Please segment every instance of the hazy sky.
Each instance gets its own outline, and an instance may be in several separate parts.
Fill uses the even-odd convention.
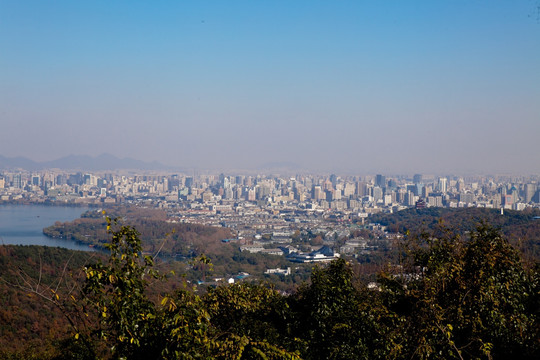
[[[332,171],[409,173],[422,172],[503,172],[540,173],[540,0],[364,1],[269,1],[52,1],[0,0],[0,156],[25,156],[35,160],[50,160],[71,154],[97,155],[105,153],[174,165],[204,168],[252,168],[271,162],[291,162],[308,169]]]

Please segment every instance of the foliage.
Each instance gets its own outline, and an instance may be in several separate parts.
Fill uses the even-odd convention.
[[[298,334],[302,341],[302,357],[308,359],[365,359],[386,358],[390,353],[386,348],[385,340],[392,340],[387,335],[388,329],[381,319],[380,309],[372,306],[373,302],[372,295],[367,289],[355,287],[351,265],[341,258],[332,262],[326,267],[314,267],[311,279],[311,284],[304,285],[291,299],[295,313],[293,333]]]
[[[87,305],[96,312],[101,320],[100,337],[112,344],[113,353],[120,358],[147,358],[156,352],[151,341],[160,335],[155,327],[156,311],[154,304],[149,300],[145,291],[149,279],[155,279],[159,277],[158,273],[152,269],[153,258],[149,256],[141,256],[142,249],[138,232],[130,227],[121,227],[118,231],[112,232],[112,241],[106,246],[110,253],[107,266],[101,263],[85,268],[86,281],[82,290],[82,294]],[[109,220],[108,229],[111,224]]]
[[[27,359],[47,359],[59,355],[56,350],[64,340],[71,337],[70,327],[79,326],[71,298],[82,279],[79,275],[80,269],[100,255],[95,253],[81,252],[59,248],[36,246],[10,246],[0,246],[0,320],[0,358]]]
[[[388,227],[389,231],[402,233],[409,232],[419,234],[426,231],[431,232],[437,232],[441,221],[456,234],[464,235],[470,232],[474,232],[478,224],[483,222],[498,230],[515,246],[528,255],[526,260],[540,261],[540,221],[534,218],[540,215],[540,210],[531,208],[521,211],[505,210],[503,216],[498,209],[474,208],[449,208],[429,207],[431,208],[419,209],[411,208],[391,214],[376,214],[369,220]]]
[[[245,283],[209,289],[203,300],[212,320],[212,324],[217,332],[220,345],[225,351],[220,353],[221,358],[232,358],[241,352],[245,358],[265,358],[261,354],[274,359],[297,358],[296,353],[283,350],[283,335],[287,330],[287,320],[290,316],[285,298],[272,289],[259,285]]]
[[[110,346],[114,359],[146,359],[154,357],[158,354],[167,359],[192,358],[235,358],[239,359],[252,358],[285,358],[291,355],[280,347],[267,341],[263,336],[252,337],[241,332],[241,327],[237,327],[232,331],[225,331],[222,322],[224,313],[230,313],[231,307],[243,298],[238,295],[243,295],[246,300],[242,305],[245,311],[254,313],[269,296],[263,296],[266,292],[258,293],[262,288],[253,287],[246,292],[233,288],[208,293],[204,299],[189,291],[181,290],[171,295],[165,295],[157,305],[150,301],[145,290],[150,280],[162,278],[153,267],[153,259],[149,256],[141,256],[142,249],[138,232],[130,227],[122,226],[119,230],[112,232],[112,239],[108,247],[110,255],[107,265],[99,263],[86,269],[87,278],[83,290],[86,306],[96,312],[100,318],[99,336]],[[211,261],[205,256],[200,256],[195,263],[207,270],[211,268]],[[232,291],[224,297],[219,295],[224,291]]]
[[[404,337],[403,355],[425,359],[437,356],[444,358],[533,358],[538,355],[539,343],[538,317],[527,304],[538,298],[538,288],[532,280],[534,273],[526,271],[516,250],[493,228],[482,225],[465,240],[449,231],[441,230],[444,236],[436,237],[426,234],[410,239],[406,245],[407,255],[400,272],[382,273],[380,279],[387,307],[398,316],[406,320],[401,331],[405,334],[414,334],[413,338]]]
[[[86,266],[84,283],[77,304],[82,315],[97,320],[86,322],[89,331],[76,330],[74,337],[58,344],[56,355],[51,352],[46,358],[67,359],[84,358],[85,350],[94,348],[96,357],[123,359],[300,359],[504,359],[508,358],[535,359],[540,356],[540,281],[539,264],[526,268],[519,253],[499,231],[482,224],[466,237],[442,227],[416,236],[408,236],[403,244],[401,261],[388,267],[378,275],[377,286],[368,286],[357,280],[352,266],[341,258],[313,269],[309,283],[305,283],[291,296],[282,295],[269,285],[244,283],[210,288],[201,295],[187,287],[158,296],[155,302],[149,295],[149,286],[163,278],[154,266],[153,258],[142,254],[140,235],[134,228],[125,225],[111,232],[109,261]],[[209,257],[200,255],[193,264],[202,272],[210,271],[213,265]],[[101,352],[103,343],[108,351]]]

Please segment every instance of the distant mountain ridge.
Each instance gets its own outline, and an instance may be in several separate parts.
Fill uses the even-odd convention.
[[[143,170],[172,170],[173,168],[162,164],[156,161],[150,162],[146,162],[130,158],[119,158],[110,154],[102,154],[95,157],[87,155],[71,155],[54,160],[42,162],[37,162],[27,158],[21,157],[8,158],[0,155],[0,169],[17,169],[19,168],[31,171],[46,169],[79,170],[95,171],[104,170],[132,169]]]

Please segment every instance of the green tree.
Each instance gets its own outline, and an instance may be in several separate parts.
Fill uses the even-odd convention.
[[[495,229],[482,225],[466,240],[446,230],[437,232],[440,236],[424,234],[409,241],[407,248],[408,255],[399,270],[381,274],[382,294],[386,306],[399,317],[406,320],[401,327],[403,338],[403,356],[419,358],[496,358],[503,359],[511,357],[522,358],[537,358],[539,354],[538,314],[533,312],[530,305],[538,295],[538,289],[533,280],[534,272],[526,272],[518,253]]]
[[[220,357],[227,359],[241,354],[241,359],[263,359],[267,358],[278,359],[294,359],[300,357],[293,351],[287,351],[283,348],[294,348],[289,342],[290,336],[289,327],[290,313],[284,297],[271,288],[260,285],[242,283],[226,286],[222,286],[209,290],[202,298],[212,319],[212,324],[219,334],[218,339],[223,346],[223,351],[219,353]]]
[[[377,328],[369,303],[361,301],[360,291],[354,287],[352,268],[344,259],[333,260],[327,267],[314,267],[311,277],[311,283],[301,287],[291,300],[291,307],[295,310],[295,315],[292,332],[298,335],[302,340],[301,354],[305,359],[370,359],[376,357],[378,344],[374,344],[382,333],[382,328]]]
[[[119,230],[112,232],[112,239],[108,247],[110,254],[107,264],[98,263],[86,268],[86,280],[82,293],[85,300],[84,309],[94,311],[99,319],[98,336],[109,346],[113,359],[147,359],[152,358],[175,359],[290,359],[298,357],[272,341],[278,341],[278,336],[268,325],[274,320],[268,314],[278,315],[280,295],[274,291],[263,287],[246,285],[223,287],[210,291],[203,298],[191,291],[181,290],[164,296],[159,304],[151,302],[145,292],[150,280],[158,280],[163,277],[153,268],[153,259],[149,256],[143,256],[138,232],[130,226],[122,226]],[[210,268],[211,264],[207,257],[201,257],[199,262]]]
[[[99,336],[111,346],[112,352],[115,358],[144,359],[155,356],[160,344],[160,335],[161,326],[155,323],[158,318],[155,305],[149,300],[145,291],[149,280],[159,278],[159,274],[153,268],[153,257],[141,255],[142,250],[139,234],[136,230],[128,226],[123,226],[118,231],[112,232],[111,242],[106,246],[110,253],[107,265],[100,262],[92,266],[85,267],[86,279],[82,292],[86,308],[95,312],[100,320]],[[109,231],[112,223],[108,221]]]

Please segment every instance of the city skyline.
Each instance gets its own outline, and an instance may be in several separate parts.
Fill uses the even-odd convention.
[[[0,173],[0,202],[25,202],[42,203],[47,202],[102,205],[109,204],[151,204],[159,208],[185,208],[188,212],[197,208],[203,211],[230,211],[242,203],[249,207],[257,206],[267,210],[278,207],[340,212],[355,216],[360,212],[369,213],[400,211],[409,207],[423,208],[427,207],[470,207],[517,210],[536,208],[540,205],[540,190],[538,186],[538,176],[525,177],[491,176],[464,177],[454,176],[439,176],[416,174],[411,177],[378,175],[372,176],[352,176],[300,174],[289,176],[270,174],[247,175],[243,174],[183,174],[154,171],[148,172],[121,172],[115,171],[85,172],[57,169],[33,171],[9,170]]]
[[[538,138],[540,129],[540,15],[537,1],[497,1],[487,2],[371,1],[317,2],[201,2],[186,3],[78,2],[0,1],[0,67],[0,116],[3,126],[0,136],[0,155],[11,157],[23,156],[36,161],[51,161],[70,154],[95,156],[105,153],[178,167],[221,170],[258,169],[266,164],[284,164],[315,172],[355,173],[540,174]]]

